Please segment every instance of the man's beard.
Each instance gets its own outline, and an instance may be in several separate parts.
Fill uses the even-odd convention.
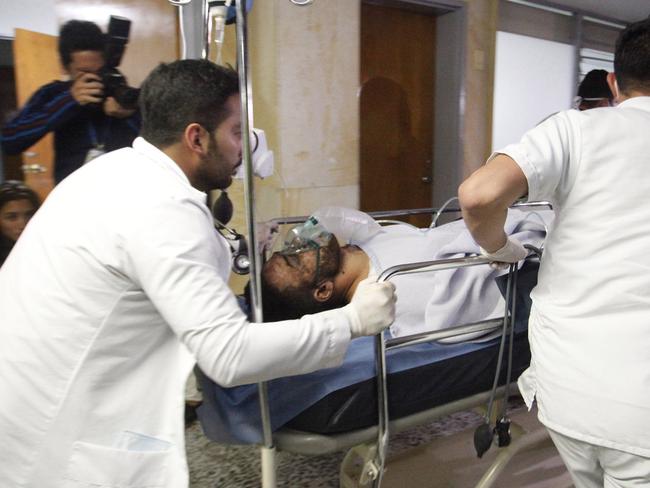
[[[231,185],[232,181],[233,170],[224,156],[218,148],[215,137],[210,135],[210,147],[207,154],[203,157],[196,173],[197,181],[201,186],[200,190],[205,191],[220,189],[226,189]]]
[[[330,241],[327,246],[320,249],[319,279],[333,278],[339,271],[340,267],[340,246],[335,236],[332,236]]]

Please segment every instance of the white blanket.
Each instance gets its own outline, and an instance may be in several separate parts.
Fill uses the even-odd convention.
[[[494,270],[485,264],[471,267],[398,276],[390,279],[396,286],[397,300],[396,319],[391,328],[392,335],[396,337],[439,330],[454,326],[503,316],[505,304],[494,278],[505,272]],[[389,267],[400,264],[459,257],[480,252],[462,220],[461,220],[432,229],[415,229],[406,225],[385,226],[381,232],[362,242],[351,242],[362,248],[369,256],[373,272],[378,274]],[[519,240],[540,247],[545,237],[547,228],[552,224],[553,212],[549,210],[530,212],[510,209],[505,227],[506,232]],[[470,338],[464,335],[463,340]]]

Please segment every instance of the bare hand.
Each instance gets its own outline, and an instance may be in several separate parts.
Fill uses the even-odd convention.
[[[125,118],[130,116],[135,113],[135,109],[127,109],[123,107],[116,101],[114,97],[107,97],[104,102],[103,108],[104,112],[107,116],[118,118]]]
[[[79,73],[75,78],[70,90],[73,97],[81,106],[93,103],[100,103],[103,98],[103,85],[99,76],[92,73]]]

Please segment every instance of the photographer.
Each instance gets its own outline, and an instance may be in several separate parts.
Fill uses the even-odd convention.
[[[88,161],[103,153],[130,145],[139,132],[140,119],[136,106],[125,106],[117,101],[115,96],[106,92],[104,69],[106,62],[107,39],[97,25],[91,22],[72,20],[62,26],[59,39],[59,53],[62,65],[69,76],[69,81],[54,81],[43,86],[33,95],[17,116],[3,128],[1,141],[3,150],[9,154],[17,154],[27,149],[48,133],[54,130],[55,158],[54,176],[57,183]]]

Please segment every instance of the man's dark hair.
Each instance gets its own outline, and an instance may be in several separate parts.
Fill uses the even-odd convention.
[[[158,147],[166,147],[179,141],[188,124],[197,123],[204,127],[207,131],[212,132],[228,115],[225,105],[228,98],[239,92],[239,82],[237,73],[232,69],[217,65],[207,60],[180,60],[166,64],[161,64],[151,72],[142,85],[139,100],[139,105],[142,116],[142,124],[141,135],[148,141]]]
[[[595,69],[588,72],[583,79],[578,88],[577,95],[584,99],[587,98],[603,98],[612,99],[613,97],[607,81],[608,71],[600,69]]]
[[[624,93],[628,93],[632,90],[650,93],[650,18],[631,24],[620,33],[616,43],[614,68],[619,89]]]
[[[72,20],[65,23],[60,30],[58,46],[61,61],[64,67],[68,66],[72,59],[71,54],[78,51],[99,51],[104,53],[105,45],[105,37],[100,28],[94,22],[76,20]]]

